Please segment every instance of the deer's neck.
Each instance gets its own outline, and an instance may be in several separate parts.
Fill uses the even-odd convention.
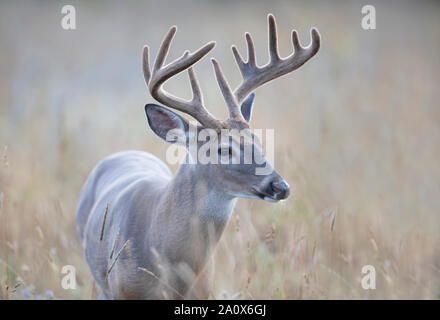
[[[153,228],[154,240],[162,253],[178,262],[183,261],[188,263],[195,271],[204,265],[219,239],[233,210],[236,199],[219,188],[214,179],[204,172],[198,165],[184,164],[179,169],[162,194],[156,218],[156,223]]]
[[[181,218],[190,219],[203,225],[208,225],[214,229],[219,238],[232,212],[236,201],[236,198],[228,194],[218,186],[217,181],[218,177],[211,177],[200,165],[188,164],[182,164],[179,168],[168,187],[166,198],[167,198],[167,206],[174,207],[175,210],[169,211],[177,215]]]

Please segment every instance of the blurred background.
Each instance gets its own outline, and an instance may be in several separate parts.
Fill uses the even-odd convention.
[[[293,195],[287,201],[275,204],[243,199],[239,201],[215,254],[216,274],[212,298],[279,299],[440,299],[440,110],[439,105],[440,5],[433,1],[193,1],[70,1],[1,1],[0,9],[0,299],[36,298],[94,299],[92,278],[75,230],[75,211],[81,187],[94,165],[108,154],[127,149],[138,149],[150,152],[164,160],[167,146],[147,126],[143,106],[152,100],[145,86],[141,69],[141,47],[148,43],[154,56],[162,38],[172,24],[179,27],[167,61],[179,57],[185,49],[193,50],[214,39],[218,46],[208,55],[217,57],[232,87],[242,80],[229,48],[234,43],[245,56],[244,32],[253,34],[260,66],[267,61],[267,13],[273,13],[277,19],[280,51],[283,57],[291,53],[290,31],[297,28],[303,46],[310,42],[310,27],[317,27],[322,37],[321,49],[315,57],[298,70],[258,89],[252,123],[253,128],[275,128],[275,168],[293,187]],[[209,110],[219,117],[226,117],[226,109],[215,80],[208,57],[195,66]],[[167,82],[167,88],[176,95],[190,98],[188,76],[184,73]],[[70,3],[76,7],[76,30],[61,29],[61,7]],[[376,7],[377,30],[363,30],[361,9],[366,3]],[[77,290],[64,290],[61,286],[63,265],[72,265],[76,267]],[[376,270],[376,290],[363,290],[361,284],[363,265],[373,265]]]

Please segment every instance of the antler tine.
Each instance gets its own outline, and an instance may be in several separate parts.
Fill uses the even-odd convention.
[[[247,42],[248,56],[248,65],[251,67],[256,67],[256,56],[254,44],[251,36],[250,33],[246,33],[245,36]]]
[[[194,72],[193,67],[191,67],[188,69],[188,73],[191,87],[193,95],[192,100],[193,101],[198,103],[198,105],[203,105],[203,96],[197,79]]]
[[[214,68],[217,81],[229,111],[230,119],[232,119],[240,121],[244,121],[239,105],[236,101],[235,97],[229,85],[226,80],[216,59],[212,58],[211,60]]]
[[[270,60],[264,67],[257,67],[256,62],[255,50],[252,39],[249,33],[246,33],[246,38],[248,49],[248,61],[244,62],[235,46],[231,47],[238,66],[243,77],[243,81],[234,91],[235,100],[239,104],[255,89],[265,83],[295,70],[301,66],[316,54],[320,47],[320,35],[316,29],[312,27],[311,34],[311,44],[307,47],[301,47],[296,30],[292,31],[292,43],[294,48],[294,52],[286,58],[280,58],[278,50],[276,24],[274,16],[269,13],[268,18],[269,54]]]
[[[164,62],[168,54],[169,48],[171,44],[171,42],[177,30],[177,26],[172,26],[168,32],[163,40],[161,45],[156,56],[153,69],[153,73],[157,72],[163,65]]]
[[[298,34],[296,30],[292,30],[292,41],[294,52],[296,52],[300,51],[301,47],[301,45],[299,41]]]
[[[311,31],[311,41],[310,45],[305,49],[310,50],[310,54],[315,55],[318,51],[320,47],[320,35],[317,29],[316,28],[312,28]]]
[[[256,56],[255,49],[251,35],[247,32],[245,35],[247,43],[248,54],[248,58],[247,62],[244,62],[243,58],[241,56],[236,46],[234,44],[231,48],[233,52],[236,62],[244,79],[250,77],[252,74],[252,70],[259,67],[256,66]]]
[[[192,66],[206,55],[215,46],[215,42],[210,42],[192,53],[186,50],[181,57],[164,66],[165,61],[173,38],[177,30],[176,26],[172,26],[164,38],[156,56],[152,72],[150,69],[149,58],[149,49],[146,45],[143,50],[143,72],[146,83],[153,98],[171,108],[179,110],[190,115],[200,122],[203,126],[215,128],[219,126],[220,121],[213,117],[203,105],[203,99],[201,91]],[[188,69],[189,78],[193,94],[193,98],[189,101],[184,100],[173,95],[165,91],[162,86],[164,82],[186,69]]]
[[[273,15],[269,15],[268,18],[268,22],[269,26],[268,29],[269,47],[269,51],[270,59],[271,63],[274,63],[280,59],[278,51],[277,36],[276,24],[275,19]]]
[[[149,48],[148,46],[144,46],[143,49],[142,62],[144,78],[147,86],[148,86],[151,76],[151,74],[149,62]]]
[[[231,48],[235,59],[240,71],[244,77],[243,73],[244,68],[245,70],[246,64],[243,59],[236,46],[234,45],[233,44]]]

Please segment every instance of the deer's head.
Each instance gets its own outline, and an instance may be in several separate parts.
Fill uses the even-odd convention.
[[[216,119],[204,106],[201,91],[192,66],[213,49],[216,43],[210,42],[193,53],[185,52],[181,57],[165,66],[164,63],[172,40],[176,32],[176,27],[172,27],[164,38],[151,71],[149,61],[149,48],[145,46],[143,52],[143,70],[146,83],[153,98],[170,108],[176,109],[190,115],[200,123],[195,130],[191,130],[191,125],[184,118],[164,107],[154,104],[147,104],[145,109],[149,124],[152,130],[165,141],[184,145],[188,150],[189,156],[194,159],[200,157],[199,149],[204,148],[210,159],[219,160],[199,163],[197,169],[218,187],[233,196],[263,199],[269,201],[277,201],[287,198],[289,194],[289,185],[272,167],[263,154],[260,140],[251,131],[249,126],[255,94],[251,92],[267,82],[295,70],[316,54],[320,45],[320,37],[316,28],[311,31],[312,42],[308,47],[301,47],[296,30],[292,31],[292,40],[294,52],[286,58],[280,58],[278,51],[275,17],[268,15],[270,61],[262,67],[257,65],[254,45],[250,34],[246,33],[248,57],[246,63],[235,46],[231,48],[243,78],[242,83],[233,91],[226,80],[217,61],[212,59],[215,75],[229,112],[229,118],[225,120]],[[190,101],[183,100],[165,91],[162,86],[165,81],[184,70],[188,70],[193,97]],[[196,148],[191,147],[191,140],[197,144]],[[190,135],[197,135],[195,139]]]

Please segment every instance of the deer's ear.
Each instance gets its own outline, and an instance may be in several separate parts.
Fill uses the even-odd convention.
[[[148,104],[145,106],[145,110],[149,125],[153,132],[166,142],[172,143],[185,144],[188,132],[189,126],[187,121],[183,118],[177,114],[171,111],[164,107],[154,104]]]
[[[250,121],[252,112],[254,97],[255,99],[255,94],[253,93],[251,93],[243,102],[241,106],[241,112],[245,120],[248,122]]]

